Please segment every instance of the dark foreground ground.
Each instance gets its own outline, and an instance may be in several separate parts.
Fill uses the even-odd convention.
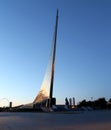
[[[6,113],[0,113],[0,130],[111,130],[111,111],[109,110],[107,111],[91,111],[87,112],[71,113]]]

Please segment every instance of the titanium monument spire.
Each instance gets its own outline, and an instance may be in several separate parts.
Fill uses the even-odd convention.
[[[58,8],[57,10],[56,19],[55,28],[53,40],[53,44],[50,57],[49,62],[46,73],[45,74],[44,81],[43,79],[42,85],[38,94],[33,103],[34,103],[35,106],[42,105],[42,106],[51,107],[56,104],[56,100],[57,99],[53,98],[53,91],[54,75],[55,64],[56,52],[56,47],[57,35],[58,19]]]
[[[49,98],[52,98],[53,90],[54,74],[55,63],[56,49],[56,44],[57,34],[58,20],[58,9],[57,9],[56,22],[54,36],[54,41],[53,54],[52,67],[52,71],[51,75],[52,73],[51,78],[51,83],[50,90],[50,94]]]

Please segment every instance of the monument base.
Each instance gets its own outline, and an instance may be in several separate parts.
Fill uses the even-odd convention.
[[[50,98],[52,99],[48,99],[47,103],[47,107],[52,107],[52,105],[56,105],[56,98]]]
[[[56,98],[51,98],[49,99],[43,100],[42,102],[34,104],[33,107],[34,108],[39,108],[44,107],[49,108],[53,106],[51,105],[56,105]]]

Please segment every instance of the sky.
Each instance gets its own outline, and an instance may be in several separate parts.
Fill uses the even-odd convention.
[[[0,0],[0,106],[4,106],[8,105],[8,101],[12,101],[14,106],[29,103],[33,101],[38,93],[44,77],[49,59],[53,38],[54,29],[55,23],[56,11],[58,7],[59,13],[57,44],[55,72],[54,83],[53,96],[56,97],[57,104],[65,104],[65,97],[70,98],[75,97],[76,103],[77,103],[84,99],[89,100],[94,100],[103,97],[105,97],[107,101],[111,96],[111,0],[44,0]]]

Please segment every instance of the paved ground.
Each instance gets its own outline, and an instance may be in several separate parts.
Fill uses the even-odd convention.
[[[58,114],[50,113],[0,113],[0,130],[111,130],[111,111],[93,111],[91,112],[85,112],[77,114],[64,114],[56,113]]]

